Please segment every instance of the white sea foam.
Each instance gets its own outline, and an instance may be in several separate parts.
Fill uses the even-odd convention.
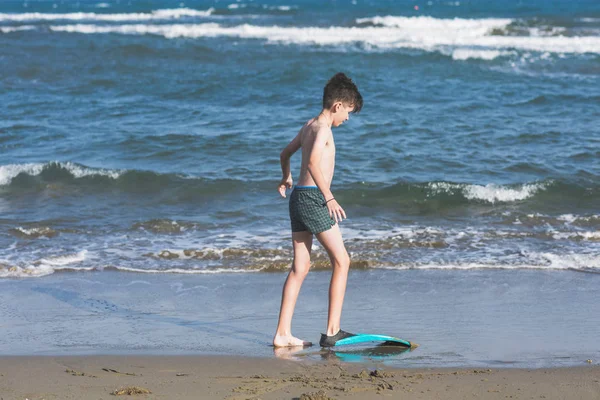
[[[87,251],[84,250],[74,254],[50,257],[40,260],[33,265],[23,266],[11,266],[3,264],[0,264],[0,278],[14,278],[39,277],[49,275],[59,270],[70,268],[75,264],[82,262],[86,259]],[[78,270],[92,270],[94,267],[88,267],[86,268],[78,268]]]
[[[346,240],[380,240],[401,235],[407,237],[411,237],[415,236],[414,230],[415,226],[408,226],[396,227],[388,229],[363,229],[344,226],[340,228]]]
[[[493,240],[497,238],[520,238],[539,237],[540,235],[557,240],[571,239],[582,240],[596,241],[600,240],[600,231],[576,231],[560,232],[551,228],[547,229],[542,233],[538,232],[514,230],[500,230],[495,228],[485,229],[477,229],[472,227],[468,227],[459,229],[445,229],[438,227],[425,227],[412,225],[414,226],[405,226],[386,229],[357,229],[349,227],[343,227],[342,232],[346,240],[355,241],[373,242],[384,241],[391,239],[399,239],[403,241],[415,242],[424,238],[430,238],[434,237],[439,239],[450,245],[454,245],[458,241],[468,241],[474,243],[489,239]]]
[[[586,254],[572,253],[560,254],[531,252],[526,254],[528,261],[521,263],[514,262],[510,257],[492,257],[481,261],[417,262],[409,262],[395,265],[374,262],[370,264],[370,268],[379,269],[402,270],[414,269],[445,270],[501,269],[508,270],[521,270],[525,269],[538,270],[555,270],[600,271],[600,256],[596,254]],[[61,270],[85,271],[102,270],[102,267],[84,267],[78,266],[74,269],[73,264],[79,263],[85,259],[85,251],[74,255],[49,258],[34,266],[20,267],[0,263],[0,278],[12,278],[39,277],[49,275]],[[239,268],[168,268],[164,269],[148,268],[141,268],[118,266],[110,268],[118,271],[145,274],[177,274],[186,275],[205,274],[252,273],[261,272],[260,268],[255,269]]]
[[[523,238],[532,237],[541,234],[529,231],[489,229],[478,229],[470,227],[459,229],[445,229],[438,227],[425,227],[412,225],[414,226],[408,226],[396,227],[388,229],[357,229],[350,227],[342,227],[342,232],[346,240],[355,241],[377,242],[392,239],[399,239],[410,242],[417,241],[424,237],[427,238],[436,237],[442,239],[449,244],[456,243],[457,240],[469,240],[477,242],[483,239],[508,238]],[[566,239],[600,240],[600,231],[559,232],[549,228],[544,234],[557,240]]]
[[[219,268],[205,269],[183,269],[179,268],[165,269],[146,269],[123,267],[116,267],[114,268],[120,271],[150,274],[209,274],[232,273],[249,273],[260,272],[260,270],[254,269]]]
[[[433,36],[448,35],[457,35],[458,32],[462,36],[479,37],[488,34],[494,29],[499,29],[504,28],[514,21],[511,19],[496,19],[492,18],[484,19],[463,19],[459,18],[449,19],[440,19],[427,16],[413,17],[385,16],[377,16],[370,18],[360,18],[355,21],[360,24],[369,24],[386,27],[401,28],[402,30],[411,31],[417,34],[426,31]]]
[[[564,221],[567,223],[571,223],[575,222],[578,218],[578,217],[572,214],[563,214],[556,218],[559,220]]]
[[[427,238],[436,237],[441,239],[448,244],[455,244],[458,240],[478,242],[482,240],[501,238],[524,238],[538,236],[542,233],[537,232],[514,230],[499,230],[495,228],[487,229],[478,229],[470,227],[459,229],[444,229],[436,227],[407,226],[399,228],[392,228],[385,230],[370,229],[366,230],[349,228],[345,227],[341,229],[346,240],[371,242],[382,241],[390,239],[399,239],[410,242],[417,241],[424,237]],[[554,239],[569,239],[600,240],[600,231],[559,232],[549,228],[544,234]]]
[[[440,51],[446,53],[456,50],[471,50],[474,56],[476,51],[480,51],[482,56],[491,59],[492,51],[499,51],[498,56],[503,55],[502,51],[519,50],[555,53],[600,53],[600,36],[558,37],[503,36],[489,35],[483,29],[475,30],[478,34],[466,29],[430,31],[429,29],[413,30],[395,27],[297,27],[259,26],[247,24],[235,26],[224,26],[214,23],[200,24],[136,24],[104,26],[91,24],[55,25],[50,27],[51,31],[88,34],[110,33],[140,35],[157,35],[169,38],[233,37],[247,39],[261,39],[271,43],[287,44],[344,45],[361,44],[367,48],[379,48],[384,49],[405,48],[420,49],[428,51]]]
[[[574,223],[579,221],[583,221],[587,222],[596,221],[600,222],[600,215],[596,215],[582,216],[570,214],[563,214],[556,218],[567,223]]]
[[[377,26],[401,28],[415,32],[426,31],[432,36],[447,35],[466,37],[479,37],[489,35],[493,32],[507,28],[511,23],[516,22],[512,19],[500,18],[470,19],[457,18],[451,19],[440,19],[427,16],[413,17],[385,16],[377,16],[370,18],[360,18],[355,21],[360,24],[371,24]],[[540,26],[527,28],[528,36],[555,36],[566,32],[566,28],[557,26]]]
[[[489,264],[472,262],[474,263],[446,263],[442,264],[432,263],[423,264],[405,265],[383,266],[374,266],[374,268],[379,269],[401,270],[416,269],[430,269],[449,270],[453,269],[458,270],[487,269],[522,269],[520,268],[529,269],[544,269],[547,267],[530,265],[522,266],[524,265],[498,264]]]
[[[0,32],[5,33],[10,33],[15,32],[33,30],[37,28],[34,26],[23,25],[25,26],[7,27],[0,27]]]
[[[39,277],[49,275],[54,273],[55,271],[52,267],[47,265],[33,266],[22,267],[16,266],[4,266],[0,265],[0,278],[16,278],[35,277]]]
[[[41,265],[43,265],[55,267],[59,267],[81,262],[85,260],[87,254],[87,250],[83,250],[75,254],[74,254],[45,258],[40,260]]]
[[[488,50],[461,49],[455,49],[457,50],[453,50],[451,55],[454,60],[482,59],[483,60],[492,60],[502,56],[514,55],[515,53],[510,51]]]
[[[115,13],[111,14],[105,13],[86,13],[82,12],[72,13],[0,13],[0,22],[7,21],[13,22],[34,21],[55,21],[64,20],[77,21],[81,20],[122,22],[127,21],[140,21],[161,20],[178,19],[184,17],[209,17],[214,11],[214,7],[204,11],[185,8],[179,8],[177,9],[166,9],[156,10],[146,13]]]
[[[548,268],[557,269],[566,269],[589,270],[600,270],[600,255],[596,254],[580,254],[578,253],[556,254],[544,252],[545,253],[532,253],[529,257],[536,257],[546,262]]]
[[[559,232],[553,233],[552,237],[557,240],[568,239],[577,239],[595,241],[600,240],[600,231],[582,231],[578,232]]]
[[[23,234],[23,235],[32,237],[47,236],[55,233],[55,231],[49,227],[39,227],[29,228],[17,227],[15,229]]]
[[[519,188],[509,188],[493,184],[489,184],[485,186],[475,185],[468,185],[463,189],[463,193],[467,199],[474,200],[483,200],[491,203],[500,202],[512,202],[526,199],[534,195],[539,191],[545,189],[545,185],[542,183],[538,183],[534,184],[527,184],[523,185]]]
[[[530,29],[529,27],[529,32],[530,36],[539,36],[544,37],[551,36],[555,36],[564,34],[566,32],[566,28],[562,27],[531,27]]]
[[[497,269],[514,270],[521,269],[544,270],[565,270],[588,271],[600,271],[600,256],[597,254],[565,254],[541,253],[531,253],[527,256],[532,262],[521,264],[506,262],[499,260],[490,263],[478,262],[419,263],[399,265],[385,265],[373,266],[373,268],[380,269],[400,270],[417,269],[461,270],[486,269]]]
[[[45,164],[37,163],[28,163],[26,164],[14,164],[4,165],[0,166],[0,185],[6,185],[10,183],[12,179],[21,173],[25,173],[31,175],[38,175],[44,168]]]
[[[489,184],[484,186],[471,184],[467,185],[443,182],[435,182],[427,184],[434,195],[444,192],[451,194],[461,191],[464,196],[470,200],[483,200],[491,203],[500,202],[512,202],[526,199],[534,195],[540,190],[544,190],[546,186],[544,183],[524,184],[517,188],[506,187],[501,185]]]
[[[34,176],[39,175],[45,168],[54,163],[27,163],[25,164],[10,164],[0,166],[0,186],[10,184],[13,178],[22,173]],[[122,173],[122,171],[103,169],[96,169],[85,167],[69,162],[56,162],[55,164],[67,170],[76,178],[81,178],[87,176],[93,176],[97,175],[106,176],[115,179],[119,177]]]
[[[379,269],[404,270],[415,269],[442,270],[462,270],[485,269],[506,269],[510,270],[523,269],[534,269],[538,270],[541,269],[546,270],[551,268],[541,265],[527,265],[505,264],[487,264],[474,262],[472,263],[457,263],[437,264],[433,263],[425,264],[405,265],[395,266],[374,266],[374,268]]]
[[[77,178],[81,178],[87,176],[93,176],[98,175],[105,176],[109,177],[113,179],[117,179],[122,173],[122,171],[111,170],[105,169],[95,169],[81,166],[74,164],[70,162],[64,163],[59,163],[61,167],[66,169]]]

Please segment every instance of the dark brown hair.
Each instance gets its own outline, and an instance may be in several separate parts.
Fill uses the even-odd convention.
[[[352,105],[354,108],[352,113],[358,113],[362,108],[363,104],[363,100],[361,95],[353,81],[343,73],[339,72],[332,77],[325,86],[323,96],[323,108],[328,109],[336,102],[339,101],[348,105]]]

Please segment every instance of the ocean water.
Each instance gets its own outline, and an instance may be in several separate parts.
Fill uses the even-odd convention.
[[[0,353],[104,352],[113,349],[261,354],[275,326],[281,285],[292,258],[287,201],[278,197],[279,153],[306,120],[319,113],[323,86],[333,73],[344,70],[357,84],[365,100],[363,111],[335,131],[338,160],[332,190],[349,217],[340,225],[352,258],[352,276],[344,316],[355,332],[370,326],[420,342],[422,347],[399,359],[415,363],[415,357],[432,357],[437,363],[470,364],[504,359],[535,366],[573,364],[600,354],[600,347],[587,337],[599,325],[600,247],[600,4],[596,1],[274,1],[7,0],[0,3],[0,259],[1,322],[11,340],[0,344]],[[315,337],[324,317],[328,262],[322,248],[314,244],[315,272],[300,297],[313,312],[298,315],[294,329]],[[222,332],[208,323],[215,320],[250,319],[253,345],[224,342],[213,350],[184,340],[192,320],[205,321],[198,342],[215,342]],[[82,321],[88,324],[101,313],[103,321],[141,319],[126,345],[113,345],[103,336],[77,330]],[[179,305],[180,289],[189,285],[220,291],[218,296],[192,296],[195,305],[183,319],[159,310],[158,300]],[[173,336],[150,345],[140,337],[144,323],[160,316],[174,329]],[[447,318],[449,298],[482,318],[472,326]],[[49,300],[63,302],[45,316],[61,326],[52,328],[36,316]],[[258,305],[251,311],[235,307],[237,285],[251,284],[241,300]],[[493,352],[510,337],[525,344],[508,356]],[[565,356],[554,344],[556,340],[578,343],[578,356]],[[150,284],[158,295],[133,312],[129,304],[138,304]],[[475,335],[482,347],[461,353],[467,337]],[[108,322],[96,327],[114,338],[123,333]],[[381,304],[409,304],[412,314],[388,309]],[[82,306],[89,300],[114,305],[106,308]],[[293,177],[298,177],[299,156],[292,158]],[[410,292],[425,281],[429,290]],[[84,319],[70,320],[71,309]],[[229,326],[244,332],[243,323]]]

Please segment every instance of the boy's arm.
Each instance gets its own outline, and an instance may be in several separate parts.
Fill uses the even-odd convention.
[[[311,150],[308,166],[308,170],[317,186],[325,198],[329,213],[338,222],[342,220],[342,217],[346,218],[345,212],[337,202],[327,185],[320,166],[323,152],[328,139],[331,135],[331,129],[321,128],[316,135]]]
[[[283,176],[281,182],[279,186],[279,192],[282,197],[286,198],[285,192],[286,188],[291,188],[293,184],[292,175],[291,177],[290,159],[293,154],[301,147],[301,142],[300,131],[292,141],[284,148],[280,154],[280,160],[282,171]]]

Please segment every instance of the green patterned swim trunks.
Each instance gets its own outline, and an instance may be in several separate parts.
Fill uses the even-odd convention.
[[[289,202],[289,211],[290,215],[292,232],[308,231],[313,234],[317,234],[326,231],[336,224],[336,221],[330,217],[328,208],[325,203],[325,198],[319,189],[314,186],[296,186],[291,194]]]

